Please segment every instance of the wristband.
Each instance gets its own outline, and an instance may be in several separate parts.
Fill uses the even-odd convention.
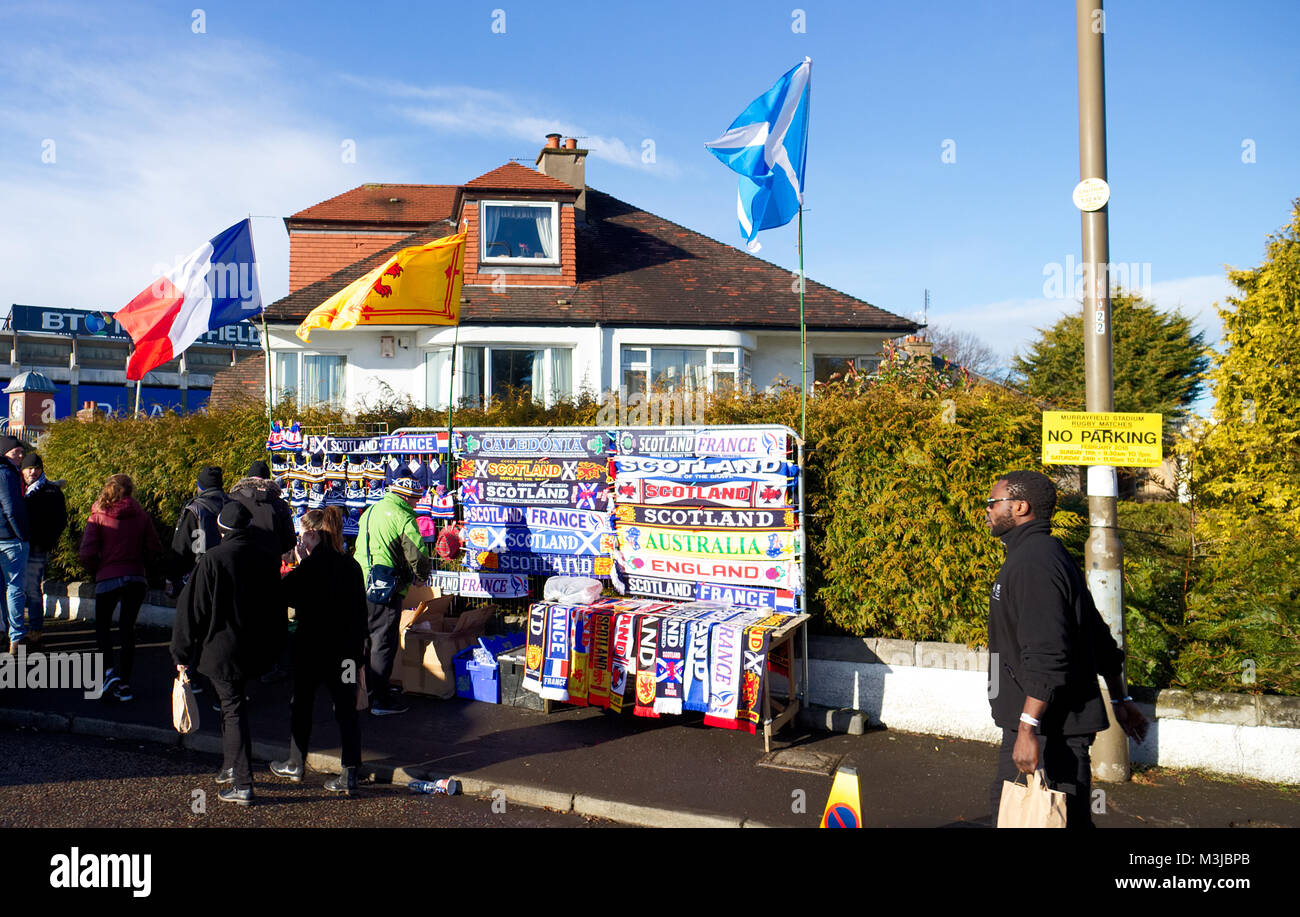
[[[1020,721],[1036,728],[1040,726],[1040,721],[1027,713],[1022,712],[1020,716]]]
[[[1111,701],[1112,705],[1126,702],[1130,702],[1133,700],[1132,696],[1126,696],[1120,700],[1116,700],[1112,699]]]

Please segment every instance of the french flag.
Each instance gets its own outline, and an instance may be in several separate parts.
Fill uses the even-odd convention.
[[[204,333],[260,314],[262,306],[249,219],[245,219],[208,241],[172,270],[158,278],[114,316],[132,338],[134,347],[126,372],[127,380],[136,381],[153,369],[175,358]]]

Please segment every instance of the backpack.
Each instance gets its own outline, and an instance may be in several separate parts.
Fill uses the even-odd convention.
[[[194,531],[203,533],[202,537],[192,536],[191,549],[196,559],[204,553],[221,543],[222,537],[218,522],[218,516],[222,507],[228,498],[218,502],[212,498],[199,495],[186,504],[182,512],[182,519],[178,526],[184,521],[184,513],[189,512],[194,515],[198,523]]]

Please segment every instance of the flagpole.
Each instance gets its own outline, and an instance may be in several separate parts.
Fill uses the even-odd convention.
[[[451,358],[451,363],[449,377],[448,404],[448,419],[447,423],[448,435],[448,450],[445,465],[445,487],[448,494],[452,493],[452,473],[451,469],[452,459],[452,423],[454,399],[454,377],[458,345],[459,319],[458,313],[455,329]]]
[[[274,424],[273,418],[274,406],[274,390],[271,343],[268,332],[263,304],[259,301],[259,310],[263,345],[266,358],[266,394],[268,430],[268,439]],[[253,261],[253,270],[256,271],[257,260],[251,224],[254,215],[247,212],[249,243]],[[257,279],[258,292],[260,300],[260,275]]]
[[[135,397],[135,404],[133,416],[133,419],[138,419],[140,409],[142,378],[137,381]]]
[[[805,284],[803,239],[802,222],[802,203],[798,211],[798,243],[800,270],[799,301],[799,311],[801,358],[801,438],[806,440],[806,401],[808,377],[806,359],[806,332],[804,308],[804,292]]]

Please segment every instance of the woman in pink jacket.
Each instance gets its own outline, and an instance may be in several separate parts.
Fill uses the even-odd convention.
[[[135,645],[134,625],[147,590],[146,563],[161,554],[161,546],[151,519],[132,495],[134,489],[131,477],[116,473],[108,478],[87,522],[79,554],[81,563],[95,576],[96,626],[97,649],[104,654],[106,669],[104,697],[127,702],[133,698],[129,683],[132,671]],[[119,603],[121,607],[119,618],[121,650],[118,667],[113,665],[112,618]]]

